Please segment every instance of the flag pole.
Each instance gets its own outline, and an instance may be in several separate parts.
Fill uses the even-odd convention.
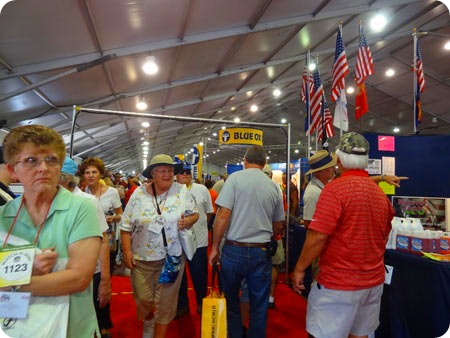
[[[343,117],[341,114],[340,123],[340,128],[339,126],[340,132],[340,138],[341,138],[343,133],[342,132],[342,125],[343,121]],[[342,40],[343,41],[342,27],[343,21],[340,21],[339,26],[339,28]],[[344,92],[345,90],[345,77],[344,79]],[[341,97],[339,97],[339,100],[341,100]]]
[[[308,160],[310,158],[310,154],[311,134],[311,97],[309,87],[311,73],[310,75],[310,48],[308,48],[306,59],[307,69],[307,79],[306,90],[308,98],[307,99],[308,104],[307,105],[308,130],[309,128],[308,136],[308,141],[307,156]]]
[[[417,104],[416,100],[418,87],[417,89],[417,42],[418,36],[416,30],[416,28],[413,28],[413,34],[412,32],[413,38],[413,127],[414,133],[415,135],[417,130],[416,121],[416,117]]]

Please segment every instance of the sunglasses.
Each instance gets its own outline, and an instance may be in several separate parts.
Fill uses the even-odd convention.
[[[178,173],[181,175],[191,175],[191,170],[183,170]]]

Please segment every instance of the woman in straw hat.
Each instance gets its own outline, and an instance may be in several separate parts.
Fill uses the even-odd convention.
[[[181,256],[180,271],[184,271],[184,265],[185,261],[178,235],[178,230],[189,228],[197,221],[198,217],[195,201],[185,185],[174,182],[174,175],[180,171],[183,165],[182,163],[173,163],[171,156],[160,154],[152,158],[149,166],[143,171],[143,176],[152,179],[152,183],[148,183],[138,187],[130,198],[124,212],[121,229],[122,248],[124,255],[124,263],[131,271],[131,279],[137,310],[138,320],[144,320],[143,338],[165,338],[169,324],[175,316],[177,305],[178,293],[183,273],[178,274],[175,280],[167,284],[159,283],[160,277],[165,261],[166,254],[173,256]]]

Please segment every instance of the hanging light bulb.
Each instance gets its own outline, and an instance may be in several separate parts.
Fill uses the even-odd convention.
[[[274,97],[279,97],[282,93],[280,89],[279,88],[275,88],[272,93]]]
[[[145,121],[141,123],[142,127],[147,128],[150,126],[150,123],[146,121]]]
[[[142,68],[145,73],[151,75],[152,75],[156,74],[159,70],[159,68],[157,64],[156,63],[156,58],[152,55],[151,55],[147,57],[145,62]]]
[[[258,106],[256,104],[252,104],[250,107],[250,111],[253,112],[257,112],[258,110]]]
[[[143,97],[140,96],[138,101],[136,105],[136,108],[140,110],[146,110],[148,106],[146,102],[143,98]]]

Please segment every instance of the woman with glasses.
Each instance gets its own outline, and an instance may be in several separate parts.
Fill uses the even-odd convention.
[[[12,176],[23,184],[24,194],[0,208],[0,231],[7,234],[2,241],[2,247],[11,246],[12,238],[19,238],[35,245],[44,253],[35,255],[31,280],[29,284],[21,286],[18,292],[31,292],[32,296],[55,296],[70,295],[69,317],[66,338],[91,338],[99,334],[92,299],[92,289],[90,285],[98,256],[102,236],[99,228],[91,226],[97,222],[95,207],[90,201],[73,195],[65,189],[58,186],[61,168],[65,157],[65,145],[61,136],[50,128],[37,125],[28,125],[13,129],[4,139],[3,150],[8,169]],[[67,260],[65,268],[56,272],[52,270],[57,262],[59,264]],[[46,322],[42,325],[58,324]]]
[[[131,270],[131,280],[134,298],[136,303],[138,320],[144,320],[143,338],[162,338],[166,336],[168,326],[175,316],[177,307],[178,293],[183,273],[178,274],[176,280],[168,284],[160,284],[159,280],[165,261],[166,253],[172,256],[179,256],[183,254],[177,231],[189,228],[198,220],[198,214],[194,199],[185,186],[174,181],[174,175],[182,169],[183,163],[174,164],[172,158],[167,155],[161,154],[153,157],[142,175],[152,179],[152,183],[148,183],[138,187],[130,198],[124,213],[121,228],[121,239],[125,265]],[[182,256],[180,266],[180,271],[184,271],[185,258]]]
[[[103,161],[97,157],[87,157],[81,164],[79,170],[81,176],[86,180],[87,184],[85,192],[95,196],[103,210],[109,227],[108,232],[110,239],[110,251],[109,264],[110,274],[114,264],[117,251],[116,241],[117,225],[120,222],[123,211],[118,191],[114,188],[100,183],[100,179],[105,175],[105,167]],[[94,292],[98,292],[98,296],[94,299],[99,327],[100,327],[102,338],[108,338],[112,336],[109,331],[113,325],[110,316],[110,303],[105,305],[100,303],[101,299],[110,291],[111,287],[109,278],[102,278],[108,275],[94,274]]]

